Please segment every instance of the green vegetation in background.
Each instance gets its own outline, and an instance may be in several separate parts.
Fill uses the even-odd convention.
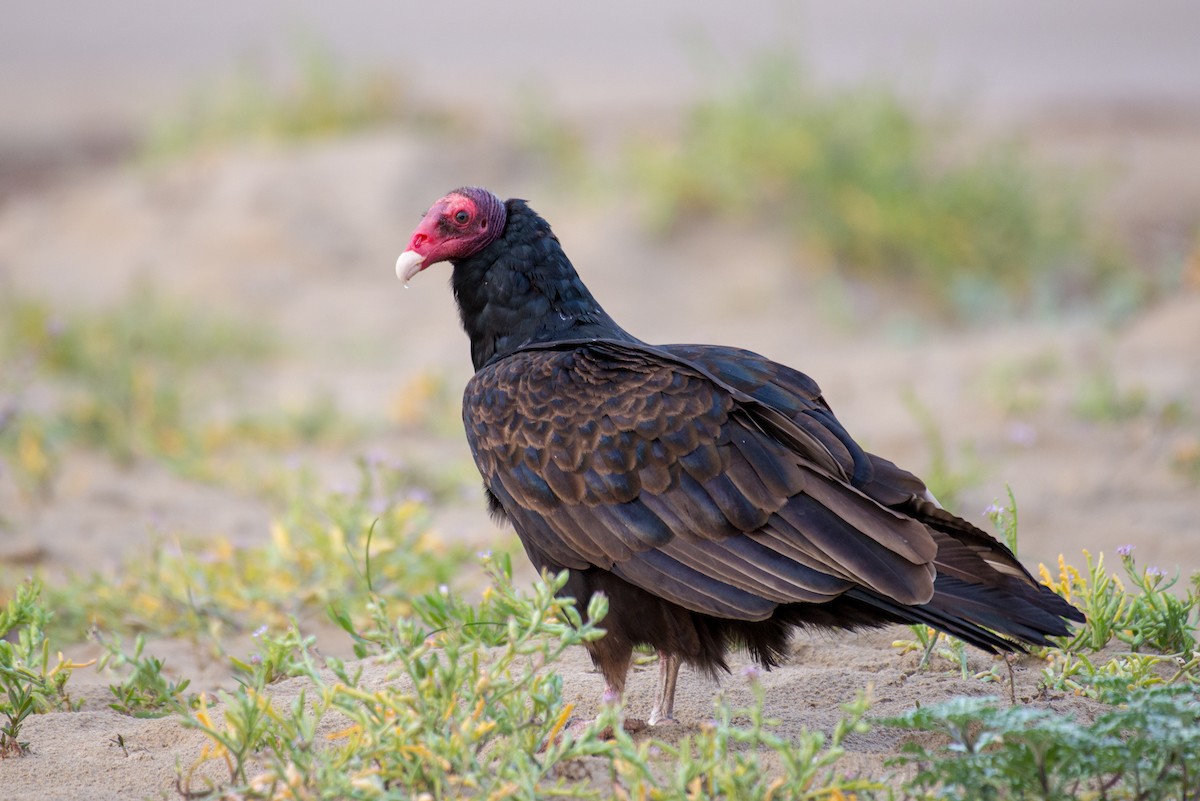
[[[412,599],[452,580],[466,560],[467,549],[449,545],[427,530],[427,510],[407,485],[405,475],[362,461],[359,483],[342,491],[320,491],[308,477],[300,476],[290,491],[285,513],[271,527],[269,542],[243,546],[221,535],[190,541],[166,540],[122,566],[115,574],[94,574],[50,587],[48,594],[57,613],[56,634],[74,640],[93,627],[108,633],[150,633],[156,636],[181,636],[208,643],[218,650],[229,635],[266,626],[281,627],[293,619],[320,616],[328,604],[338,601],[357,620],[366,614],[367,595],[353,591],[363,583],[360,567],[369,546],[369,569],[378,589],[388,594],[401,613],[410,613]]]
[[[1093,422],[1121,423],[1148,414],[1150,405],[1146,391],[1139,387],[1123,388],[1118,381],[1115,367],[1111,354],[1094,359],[1085,374],[1081,375],[1071,410],[1078,419]],[[1172,411],[1163,408],[1164,423],[1171,418]]]
[[[146,156],[153,158],[171,156],[238,141],[292,141],[348,133],[402,118],[406,112],[406,102],[398,82],[387,73],[347,74],[338,65],[329,51],[311,39],[301,39],[294,45],[290,81],[272,81],[264,70],[247,65],[206,89],[197,91],[185,109],[155,125],[142,148]]]
[[[1200,486],[1200,431],[1193,435],[1184,435],[1180,437],[1172,452],[1170,464],[1173,470],[1186,480]]]
[[[990,142],[966,156],[951,153],[962,133],[949,123],[931,124],[906,106],[894,92],[875,87],[819,92],[806,81],[794,57],[769,53],[727,91],[690,109],[677,139],[632,149],[632,176],[652,222],[661,230],[706,217],[725,217],[785,228],[805,247],[857,277],[908,291],[964,318],[986,317],[1017,309],[1057,308],[1069,303],[1120,296],[1133,303],[1140,290],[1131,272],[1085,230],[1082,189],[1077,179],[1039,165],[1016,143]]]
[[[57,396],[32,408],[10,400],[10,415],[0,427],[0,451],[35,485],[51,483],[57,450],[69,443],[102,449],[122,463],[148,454],[179,463],[196,458],[203,444],[188,424],[188,408],[198,387],[192,379],[199,370],[216,370],[219,365],[235,368],[258,362],[275,350],[270,338],[260,330],[229,321],[205,317],[142,288],[108,310],[58,315],[47,304],[21,299],[6,299],[0,306],[0,360],[25,377],[43,376],[59,384]],[[24,390],[23,386],[0,387],[16,394]]]
[[[753,220],[762,228],[784,228],[803,248],[847,275],[891,289],[901,287],[936,311],[970,320],[1089,304],[1114,313],[1127,312],[1156,288],[1129,268],[1113,242],[1086,228],[1086,186],[1079,175],[1038,163],[1019,142],[992,140],[970,147],[962,126],[945,115],[932,120],[912,110],[894,91],[880,86],[819,91],[806,80],[795,56],[769,51],[723,91],[687,110],[678,137],[629,143],[626,174],[653,228],[665,231],[701,216]],[[357,74],[341,69],[328,49],[307,38],[294,47],[291,81],[271,80],[265,70],[246,67],[196,95],[185,109],[157,125],[143,148],[149,156],[173,155],[248,140],[290,141],[350,132],[395,121],[446,126],[450,112],[415,108],[387,73]],[[541,96],[528,88],[515,98],[516,155],[535,170],[546,161],[551,182],[591,190],[614,185],[605,159],[577,126],[564,123]]]
[[[1053,348],[1047,348],[1038,353],[1011,359],[1005,359],[988,365],[983,372],[975,381],[975,394],[978,400],[997,409],[1010,418],[1037,413],[1047,405],[1047,388],[1057,381],[1063,380],[1066,367],[1063,355]]]
[[[213,458],[255,447],[273,451],[310,443],[344,443],[361,433],[361,426],[340,414],[332,398],[319,396],[300,408],[276,409],[271,415],[240,412],[222,417],[213,410],[229,404],[255,367],[281,352],[274,335],[258,326],[204,313],[142,287],[109,308],[60,314],[45,303],[17,297],[0,300],[0,460],[7,462],[16,483],[29,497],[44,500],[51,494],[65,452],[72,448],[96,449],[125,465],[139,458],[155,458],[188,477],[209,481],[237,481],[253,488],[262,478]]]

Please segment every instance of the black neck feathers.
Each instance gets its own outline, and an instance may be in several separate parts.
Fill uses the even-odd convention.
[[[507,218],[502,236],[468,258],[453,261],[452,287],[459,307],[462,323],[471,341],[472,360],[476,371],[490,362],[530,346],[577,339],[598,338],[636,341],[609,317],[582,282],[547,222],[520,200],[508,200],[506,204]]]

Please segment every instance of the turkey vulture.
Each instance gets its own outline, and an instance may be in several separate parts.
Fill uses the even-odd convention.
[[[792,626],[818,626],[850,629],[894,623],[924,623],[995,654],[1069,633],[1067,621],[1084,621],[1082,613],[1032,578],[1007,548],[975,526],[941,508],[920,479],[889,461],[864,451],[842,427],[811,377],[746,350],[710,345],[649,345],[624,330],[601,307],[580,279],[548,223],[519,198],[506,201],[479,187],[463,187],[443,197],[427,212],[395,267],[404,282],[434,263],[450,260],[452,284],[476,372],[465,388],[463,411],[466,434],[495,516],[510,520],[536,568],[570,572],[564,591],[583,607],[599,591],[610,600],[605,636],[587,646],[611,693],[622,693],[635,645],[652,645],[660,654],[661,686],[650,723],[672,719],[676,678],[681,661],[711,674],[727,669],[726,652],[740,645],[767,669],[782,662]]]

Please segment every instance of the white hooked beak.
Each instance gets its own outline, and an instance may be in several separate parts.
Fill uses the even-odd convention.
[[[398,257],[396,264],[396,273],[398,278],[406,283],[414,276],[423,269],[425,257],[421,254],[413,250],[407,250]]]

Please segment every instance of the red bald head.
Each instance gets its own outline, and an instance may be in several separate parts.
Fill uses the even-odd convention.
[[[439,200],[430,208],[413,234],[406,250],[396,262],[397,276],[406,281],[426,267],[441,261],[461,259],[474,255],[496,239],[503,230],[506,216],[504,204],[495,194],[478,187],[464,187],[451,192]]]

